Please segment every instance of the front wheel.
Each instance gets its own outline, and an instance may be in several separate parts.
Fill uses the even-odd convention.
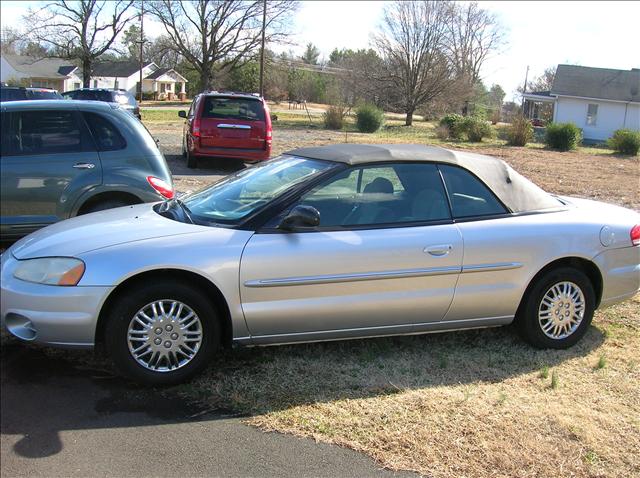
[[[592,320],[595,307],[595,293],[589,278],[580,270],[568,267],[564,267],[549,271],[538,279],[526,296],[516,319],[516,326],[521,336],[529,343],[539,348],[547,348],[562,349],[570,347],[579,341],[586,332]]]
[[[135,381],[151,385],[172,385],[186,380],[203,369],[218,347],[220,335],[218,318],[215,309],[200,292],[176,281],[167,281],[136,288],[118,300],[112,310],[106,326],[106,344],[112,359],[122,374]]]

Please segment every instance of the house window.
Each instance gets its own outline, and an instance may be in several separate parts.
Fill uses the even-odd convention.
[[[166,89],[166,85],[165,83],[161,83],[160,86],[160,91],[161,93],[165,93]]]
[[[98,87],[98,80],[94,80],[93,83],[93,87],[96,88]]]
[[[80,89],[81,87],[81,83],[77,82],[75,82],[74,85],[74,89]]]
[[[590,126],[595,126],[597,118],[598,106],[597,104],[588,104],[587,115],[586,120],[586,124]]]
[[[116,91],[119,87],[119,83],[118,79],[115,79],[114,82],[114,89],[116,89]]]

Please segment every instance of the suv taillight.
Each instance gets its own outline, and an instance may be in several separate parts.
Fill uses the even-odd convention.
[[[195,137],[200,137],[200,130],[201,122],[200,118],[196,116],[193,120],[192,123],[192,135]]]
[[[151,176],[147,176],[147,180],[153,189],[166,199],[172,199],[174,196],[174,191],[172,186],[165,181],[159,178]]]
[[[637,224],[631,229],[630,234],[631,241],[634,246],[640,245],[640,224]]]

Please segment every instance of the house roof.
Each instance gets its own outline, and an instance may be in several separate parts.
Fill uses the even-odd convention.
[[[20,55],[4,54],[1,56],[16,70],[30,77],[41,78],[51,78],[56,79],[65,78],[78,68],[68,60],[56,58],[39,58]]]
[[[284,153],[300,157],[344,163],[350,165],[391,162],[432,162],[445,163],[460,166],[470,171],[480,178],[500,199],[512,212],[533,211],[561,207],[556,199],[522,176],[504,162],[493,157],[470,153],[449,150],[438,147],[409,144],[336,144],[327,146],[300,148]]]
[[[551,93],[558,96],[572,96],[607,100],[640,102],[640,69],[622,70],[587,67],[572,65],[558,65]]]
[[[172,72],[176,75],[180,77],[182,80],[187,81],[186,78],[185,78],[173,69],[171,68],[159,68],[159,69],[155,71],[148,75],[145,79],[157,79],[164,75],[169,73]]]
[[[126,60],[122,61],[96,62],[93,66],[92,76],[103,77],[126,78],[140,71],[140,62],[133,60]],[[152,65],[156,66],[154,62],[150,62],[144,65],[145,68]]]

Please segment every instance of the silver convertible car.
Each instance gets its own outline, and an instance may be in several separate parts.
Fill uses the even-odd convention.
[[[204,367],[219,347],[231,344],[263,345],[430,332],[504,325],[514,322],[522,337],[537,348],[566,348],[576,343],[587,331],[595,310],[634,296],[640,287],[640,215],[632,210],[588,200],[551,196],[496,158],[415,145],[363,145],[345,144],[296,150],[230,176],[201,191],[166,202],[131,206],[78,217],[47,227],[19,241],[2,255],[1,318],[8,332],[23,340],[68,347],[90,347],[102,342],[121,373],[135,380],[152,384],[172,384],[186,379]]]

